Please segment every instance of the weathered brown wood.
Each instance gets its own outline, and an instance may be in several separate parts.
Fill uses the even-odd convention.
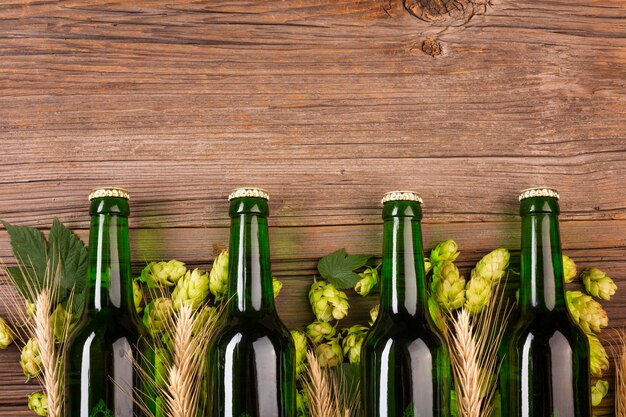
[[[381,238],[380,195],[394,188],[416,189],[425,196],[425,243],[428,248],[440,239],[455,238],[463,251],[459,263],[464,273],[488,250],[501,245],[515,250],[519,243],[516,192],[531,185],[553,185],[562,192],[563,245],[581,267],[601,266],[623,287],[614,300],[605,304],[613,326],[626,326],[626,162],[626,4],[621,0],[513,0],[344,0],[161,1],[9,0],[0,3],[0,219],[46,229],[56,216],[86,237],[86,196],[90,188],[104,184],[126,185],[132,192],[133,267],[138,271],[144,260],[175,258],[207,268],[215,255],[214,245],[227,243],[226,195],[233,186],[260,185],[271,190],[273,270],[286,282],[278,309],[290,327],[302,326],[311,316],[303,307],[317,259],[336,248],[379,254]],[[26,416],[25,397],[35,386],[23,384],[16,349],[0,352],[0,416]],[[354,299],[349,323],[365,320],[373,299]],[[0,260],[12,263],[6,232],[0,230]],[[612,415],[609,396],[598,415]]]

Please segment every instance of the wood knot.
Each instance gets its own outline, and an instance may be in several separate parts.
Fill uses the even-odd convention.
[[[404,0],[404,6],[409,13],[421,20],[437,25],[444,25],[448,26],[461,25],[468,22],[475,14],[480,14],[485,12],[490,0]]]
[[[423,52],[433,57],[438,56],[442,54],[442,46],[440,42],[433,38],[428,38],[423,41],[421,48]]]

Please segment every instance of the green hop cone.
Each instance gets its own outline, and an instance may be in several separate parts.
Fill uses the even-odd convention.
[[[320,366],[323,367],[333,367],[341,364],[343,360],[343,352],[341,347],[336,340],[331,340],[323,344],[318,345],[315,349],[315,353]]]
[[[185,275],[177,283],[172,295],[173,304],[175,309],[178,310],[184,305],[188,305],[194,310],[198,309],[208,295],[209,291],[209,273],[196,268],[192,271],[188,270]]]
[[[599,269],[595,268],[585,269],[581,275],[586,291],[592,296],[606,300],[610,300],[617,290],[617,286],[612,279]]]
[[[332,284],[325,281],[320,281],[312,284],[309,294],[309,300],[313,311],[318,321],[330,322],[333,319],[340,320],[347,316],[349,308],[348,298],[345,293],[335,288]]]
[[[591,390],[592,406],[597,407],[601,402],[604,397],[608,394],[609,386],[608,381],[598,380],[594,386],[592,386]]]
[[[55,341],[59,343],[63,340],[69,330],[72,319],[71,313],[65,310],[62,305],[59,304],[53,312],[50,317],[50,322],[53,329]]]
[[[306,334],[314,344],[318,344],[325,340],[330,339],[336,335],[336,331],[335,327],[331,324],[327,322],[316,321],[308,325],[305,330]]]
[[[212,321],[219,320],[219,314],[217,308],[212,306],[205,305],[195,312],[196,315],[194,319],[194,323],[193,334],[196,335],[200,333],[202,329]]]
[[[173,301],[169,298],[161,297],[153,300],[146,306],[143,318],[143,322],[147,329],[154,335],[161,333],[165,330],[173,311]]]
[[[291,332],[292,337],[294,340],[295,347],[296,377],[300,376],[306,367],[306,361],[305,363],[307,348],[307,340],[306,335],[303,331],[293,330]]]
[[[358,274],[360,280],[356,284],[354,288],[355,292],[363,296],[368,295],[374,287],[378,284],[379,280],[378,268],[367,267],[365,271]]]
[[[458,246],[456,242],[452,240],[447,240],[437,244],[432,250],[429,259],[433,267],[433,271],[434,275],[438,274],[438,269],[443,261],[453,262],[459,255]]]
[[[566,297],[569,311],[574,319],[585,332],[589,334],[593,332],[598,333],[602,331],[600,330],[608,325],[608,317],[606,311],[603,309],[601,304],[596,301],[590,296],[585,294],[580,291],[566,291]]]
[[[211,269],[209,279],[209,287],[210,291],[214,296],[216,300],[222,300],[227,295],[228,289],[228,274],[229,256],[228,251],[225,250],[220,253],[215,260]]]
[[[589,342],[590,348],[590,370],[592,375],[596,377],[602,377],[605,372],[609,370],[609,360],[608,355],[604,347],[600,341],[596,336],[591,334],[587,334]]]
[[[48,413],[48,399],[47,395],[41,392],[34,392],[29,395],[28,400],[28,405],[29,409],[36,413],[37,415],[42,416],[46,416]]]
[[[348,357],[348,359],[351,364],[359,364],[360,362],[361,347],[368,330],[367,326],[358,325],[354,325],[348,329],[347,336],[342,340],[343,354]]]
[[[137,313],[140,314],[143,309],[142,304],[141,306],[143,299],[143,289],[140,281],[139,278],[135,278],[134,280],[133,278],[133,299],[135,308]]]
[[[446,328],[446,319],[445,315],[440,306],[432,296],[428,296],[428,302],[429,312],[434,323],[439,330],[442,331]]]
[[[478,276],[490,280],[493,285],[497,285],[505,274],[506,270],[508,267],[510,258],[510,254],[508,250],[504,248],[498,248],[483,257],[476,265],[476,266],[472,272],[472,276]]]
[[[424,262],[425,274],[427,275],[431,270],[433,266],[429,259],[427,258],[425,258]]]
[[[273,290],[273,294],[274,298],[277,298],[278,297],[283,286],[283,285],[282,281],[278,280],[276,277],[272,277]]]
[[[451,261],[443,261],[438,271],[438,276],[434,279],[432,284],[433,290],[433,294],[437,302],[443,307],[448,310],[454,310],[463,306],[466,300],[466,282],[463,276],[460,276],[458,268]]]
[[[0,349],[5,349],[13,342],[14,338],[14,334],[7,322],[2,318],[0,316]]]
[[[35,317],[36,311],[36,307],[35,303],[25,300],[25,308],[27,316],[27,317],[32,319]]]
[[[29,339],[26,344],[22,349],[21,353],[20,364],[25,375],[29,380],[36,377],[41,374],[42,368],[42,363],[40,355],[39,346],[35,339]]]
[[[577,274],[577,268],[575,262],[569,257],[563,254],[562,259],[563,265],[564,283],[572,283]]]
[[[489,305],[492,293],[492,289],[491,280],[478,276],[473,276],[468,283],[466,289],[466,299],[465,306],[471,314],[476,314],[482,312],[485,307]]]
[[[142,270],[140,278],[141,281],[147,284],[149,288],[168,287],[175,285],[179,279],[183,277],[188,270],[183,262],[175,260],[169,260],[171,261],[151,262]]]
[[[297,396],[296,400],[297,406],[297,417],[309,417],[308,406],[308,397],[305,389],[302,389],[297,391]]]
[[[378,304],[371,308],[369,314],[370,314],[371,322],[369,323],[371,327],[372,326],[376,320],[378,316],[380,307],[380,304]]]

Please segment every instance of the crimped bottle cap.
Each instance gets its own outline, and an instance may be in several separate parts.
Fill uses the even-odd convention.
[[[112,197],[123,198],[129,200],[130,198],[128,191],[126,189],[117,187],[100,187],[92,190],[89,195],[89,200],[92,200],[96,198],[108,197]]]
[[[229,201],[237,198],[254,197],[258,198],[262,198],[269,201],[269,193],[265,190],[260,188],[252,187],[243,187],[241,188],[237,188],[232,191],[228,197]]]
[[[519,201],[522,201],[524,199],[534,197],[550,197],[558,199],[560,198],[559,193],[555,189],[543,187],[538,187],[536,188],[532,188],[526,189],[521,192],[519,196]]]
[[[421,197],[418,193],[411,191],[394,191],[385,193],[381,201],[382,204],[392,201],[415,201],[421,204],[424,202]]]

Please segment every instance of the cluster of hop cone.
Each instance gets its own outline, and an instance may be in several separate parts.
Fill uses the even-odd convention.
[[[149,263],[133,282],[135,307],[153,336],[165,335],[173,315],[184,306],[196,312],[195,323],[215,319],[219,305],[227,298],[228,276],[228,251],[222,251],[217,257],[210,272],[187,268],[184,263],[176,260]],[[307,351],[312,351],[316,364],[322,368],[332,368],[344,363],[359,364],[361,347],[369,327],[377,319],[378,305],[370,311],[371,321],[369,325],[357,324],[340,330],[339,322],[347,317],[350,307],[348,295],[326,280],[317,280],[310,286],[309,299],[315,320],[303,330],[292,330],[296,348],[297,375],[299,380],[298,403],[299,416],[307,416],[310,399],[306,389],[306,371],[311,361],[307,359]],[[464,308],[472,314],[481,313],[493,299],[493,294],[509,271],[510,254],[506,248],[498,248],[485,255],[472,270],[469,280],[462,276],[454,262],[459,255],[458,245],[452,240],[447,240],[436,245],[425,262],[426,273],[430,275],[429,308],[436,325],[443,329],[448,312]],[[591,375],[600,379],[609,367],[608,354],[597,336],[608,323],[608,317],[602,306],[596,299],[610,300],[617,288],[613,280],[597,268],[587,269],[578,274],[575,263],[568,257],[563,256],[566,283],[572,282],[578,277],[582,282],[584,291],[566,291],[567,306],[575,320],[588,336],[591,350]],[[42,371],[42,362],[39,348],[34,339],[28,339],[22,346],[20,364],[27,379],[37,378]],[[367,296],[379,288],[379,266],[363,267],[353,291],[360,296]],[[43,392],[35,392],[29,396],[28,406],[38,415],[47,416],[48,400]],[[51,316],[52,323],[60,338],[69,314],[60,304]],[[0,318],[0,348],[6,348],[14,341],[15,333],[4,319]],[[598,380],[592,388],[593,405],[598,405],[608,391],[608,381]],[[273,277],[274,297],[279,295],[283,283]],[[26,314],[34,315],[34,306],[26,305]],[[145,286],[151,293],[151,297],[144,297]]]

